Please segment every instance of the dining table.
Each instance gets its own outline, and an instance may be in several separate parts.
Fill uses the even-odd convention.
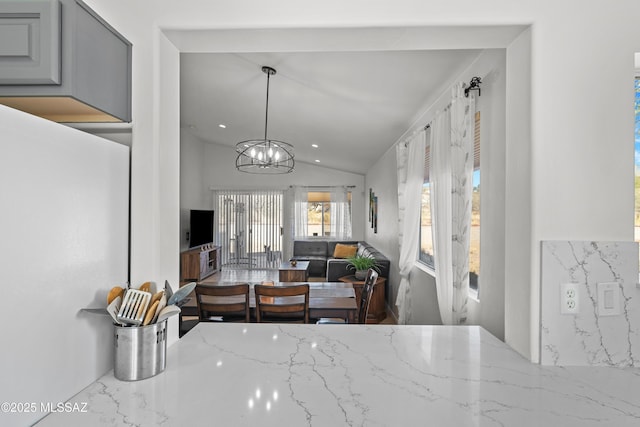
[[[327,318],[326,317],[346,319],[347,323],[355,323],[358,305],[357,304],[355,291],[352,284],[339,282],[267,282],[274,286],[287,286],[303,284],[309,284],[309,317],[312,319]],[[182,307],[181,317],[192,316],[198,316],[197,304],[196,299],[193,293]],[[255,309],[255,299],[254,286],[261,283],[249,283],[250,287],[250,306],[253,316]],[[230,285],[247,282],[218,282],[214,283],[206,283],[207,286],[213,286]]]

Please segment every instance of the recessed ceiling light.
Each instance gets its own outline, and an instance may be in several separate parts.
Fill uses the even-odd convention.
[[[320,160],[316,159],[315,161],[316,163],[320,163]]]
[[[219,124],[218,126],[221,128],[225,129],[226,127],[226,125],[224,124]]]
[[[319,146],[316,144],[315,144],[310,145],[314,148],[318,148]]]

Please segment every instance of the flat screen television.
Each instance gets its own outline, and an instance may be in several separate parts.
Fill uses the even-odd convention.
[[[190,232],[189,245],[191,248],[214,242],[213,241],[214,210],[190,210]]]

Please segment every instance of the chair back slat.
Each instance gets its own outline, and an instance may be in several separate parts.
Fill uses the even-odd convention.
[[[249,286],[246,282],[242,284],[228,285],[216,285],[212,286],[202,285],[197,285],[195,289],[200,321],[211,321],[211,317],[222,317],[222,321],[237,321],[250,322]]]
[[[358,323],[365,325],[368,314],[369,307],[374,287],[378,277],[378,273],[374,269],[369,269],[362,289],[361,298],[359,303],[358,318]]]
[[[309,285],[307,284],[284,286],[278,286],[260,285],[256,284],[254,287],[256,306],[256,319],[258,323],[265,322],[290,322],[309,323]]]

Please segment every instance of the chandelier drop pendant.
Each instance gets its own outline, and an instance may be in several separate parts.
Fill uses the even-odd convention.
[[[242,172],[260,174],[283,174],[292,172],[295,164],[293,146],[285,142],[276,140],[269,139],[267,134],[268,128],[269,88],[270,77],[276,74],[276,69],[263,65],[262,70],[267,76],[266,108],[265,113],[264,138],[243,141],[236,144],[236,151],[238,154],[236,160],[236,168]]]

